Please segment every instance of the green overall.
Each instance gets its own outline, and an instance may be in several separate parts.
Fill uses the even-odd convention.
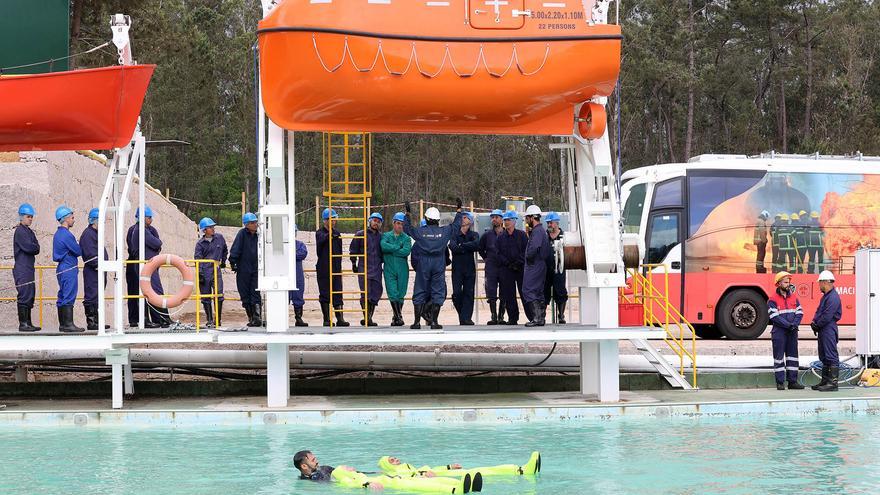
[[[407,291],[409,275],[408,257],[412,246],[412,238],[404,233],[397,235],[392,230],[383,234],[380,243],[384,261],[384,278],[389,300],[403,302]]]

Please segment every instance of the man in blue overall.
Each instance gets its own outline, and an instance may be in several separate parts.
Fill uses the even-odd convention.
[[[452,255],[452,276],[453,292],[452,296],[453,304],[458,314],[460,325],[473,325],[472,316],[474,307],[476,274],[476,267],[474,255],[479,250],[479,234],[472,230],[474,219],[473,215],[468,212],[463,215],[461,228],[452,235],[449,245]]]
[[[557,324],[566,324],[565,315],[565,310],[568,299],[568,294],[566,284],[566,274],[564,270],[560,273],[556,273],[556,259],[554,246],[563,240],[563,232],[559,225],[561,217],[555,212],[549,212],[544,219],[547,224],[547,231],[551,249],[551,254],[547,260],[547,276],[545,284],[545,291],[544,296],[545,304],[549,304],[551,301],[555,302],[557,319]]]
[[[336,228],[337,211],[326,207],[322,213],[323,226],[317,230],[315,235],[317,256],[316,275],[319,291],[319,297],[323,318],[323,326],[331,326],[331,305],[336,318],[335,327],[347,327],[351,325],[344,319],[343,306],[344,308],[343,289],[342,264],[342,245],[341,234]],[[333,290],[331,295],[331,281]]]
[[[415,314],[411,329],[419,329],[421,316],[426,313],[431,320],[431,329],[442,329],[438,321],[440,310],[446,298],[446,282],[445,278],[446,256],[449,242],[453,234],[461,228],[462,210],[462,201],[458,198],[455,218],[452,223],[443,227],[439,226],[440,212],[436,207],[430,207],[425,212],[426,225],[417,229],[412,226],[411,219],[411,207],[408,201],[405,206],[407,214],[403,229],[414,241],[415,246],[418,246],[420,254],[416,276],[421,283],[417,291],[413,295],[413,302]]]
[[[305,280],[303,264],[308,254],[307,246],[301,241],[295,239],[296,273],[296,281],[297,289],[289,291],[289,299],[294,308],[295,318],[295,327],[306,327],[309,325],[303,319]],[[298,227],[295,223],[294,228],[294,237],[298,231]]]
[[[223,236],[215,231],[216,224],[210,217],[203,217],[199,223],[199,228],[202,238],[197,241],[194,252],[194,260],[212,260],[220,263],[216,269],[217,279],[216,283],[217,301],[217,309],[216,320],[218,325],[222,325],[223,291],[224,293],[223,279],[221,270],[225,268],[228,255],[228,250],[226,242]],[[214,294],[215,290],[214,276],[216,266],[212,263],[200,263],[198,275],[199,283],[199,293],[203,295]],[[215,320],[212,308],[212,298],[208,297],[201,300],[206,316],[206,328],[215,328]]]
[[[158,231],[152,226],[153,218],[153,213],[150,207],[146,206],[144,212],[144,247],[145,251],[143,259],[148,261],[161,252],[162,244]],[[170,319],[166,311],[149,306],[144,315],[144,328],[167,328],[170,324]],[[135,213],[135,224],[129,228],[126,239],[128,252],[128,260],[139,260],[139,208]],[[139,293],[139,273],[142,265],[137,263],[127,263],[126,268],[126,279],[128,295],[136,297]],[[138,327],[138,298],[129,298],[128,303],[128,312],[129,326]],[[158,269],[152,275],[150,280],[152,289],[159,295],[164,294]]]
[[[366,262],[367,293],[365,297],[362,293],[360,303],[362,310],[366,306],[367,318],[360,321],[360,325],[371,326],[378,326],[373,320],[374,312],[383,294],[383,256],[381,247],[383,218],[380,213],[376,212],[370,215],[368,219],[368,227],[365,235],[363,230],[357,231],[350,244],[349,252],[353,270],[356,274],[360,290],[364,292],[364,267]],[[366,250],[364,246],[364,236],[366,236]]]
[[[798,381],[799,360],[798,351],[798,334],[799,326],[803,317],[803,312],[800,304],[795,294],[796,288],[791,283],[791,274],[785,271],[775,274],[775,289],[769,298],[768,303],[769,318],[772,325],[771,336],[775,378],[778,390],[785,390],[785,383],[787,378],[789,390],[805,388]]]
[[[261,296],[258,291],[258,221],[255,213],[247,212],[242,217],[243,228],[237,233],[229,253],[229,260],[232,271],[236,273],[236,283],[240,296],[242,305],[248,317],[247,327],[261,327],[263,323],[261,318],[262,314]]]
[[[837,347],[838,339],[838,330],[837,323],[842,317],[842,308],[840,298],[834,287],[835,276],[829,271],[825,270],[819,276],[818,280],[819,288],[823,295],[810,325],[817,338],[819,360],[822,362],[822,374],[821,383],[810,388],[823,392],[838,391],[839,365],[839,356]]]
[[[526,211],[525,220],[530,229],[529,237],[525,252],[525,262],[523,276],[523,300],[525,308],[531,306],[532,318],[526,325],[527,327],[544,326],[545,322],[545,316],[544,291],[546,278],[547,260],[551,255],[549,239],[541,220],[542,210],[536,205],[530,205]]]
[[[31,314],[35,301],[35,256],[40,253],[40,246],[36,236],[31,227],[35,213],[34,208],[28,202],[19,206],[18,213],[20,221],[15,229],[13,237],[13,252],[14,258],[13,277],[17,292],[17,306],[20,332],[32,332],[39,331],[40,327],[34,326],[31,319]]]
[[[94,208],[89,211],[88,218],[89,225],[81,234],[79,241],[84,264],[83,273],[83,282],[84,296],[83,303],[88,330],[98,330],[98,309],[99,305],[98,294],[98,255],[99,251],[98,236],[99,208]],[[105,261],[108,257],[107,251],[103,248],[103,254]],[[106,273],[103,282],[106,287]],[[105,325],[105,329],[110,328]]]
[[[516,297],[518,290],[522,298],[523,271],[525,262],[525,252],[528,241],[528,237],[525,232],[515,228],[518,217],[516,211],[511,210],[504,213],[503,219],[504,229],[496,241],[497,253],[500,270],[499,274],[500,288],[500,298],[508,315],[507,325],[518,325],[519,309]],[[523,304],[527,319],[532,320],[532,306]]]
[[[53,238],[53,261],[57,262],[56,275],[59,286],[56,305],[58,310],[59,328],[60,332],[84,332],[83,328],[75,326],[73,316],[73,307],[78,291],[78,259],[82,254],[80,247],[75,237],[70,231],[75,223],[73,210],[66,206],[61,205],[56,209],[55,216],[59,224],[58,228]]]
[[[498,301],[499,278],[500,266],[497,257],[496,241],[503,231],[502,218],[503,212],[499,209],[495,209],[490,213],[491,228],[485,230],[479,241],[479,253],[484,262],[484,288],[491,315],[488,325],[495,325],[504,323],[504,304]]]

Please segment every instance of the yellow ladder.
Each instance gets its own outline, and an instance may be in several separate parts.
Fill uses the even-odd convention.
[[[347,253],[332,254],[332,239],[334,224],[330,224],[331,245],[330,264],[330,290],[331,308],[330,327],[335,325],[334,317],[335,311],[332,307],[333,296],[339,294],[344,301],[353,301],[368,300],[367,293],[369,285],[367,281],[367,234],[371,194],[371,168],[372,134],[362,132],[324,132],[323,137],[323,154],[324,168],[323,195],[329,208],[334,210],[334,205],[338,206],[343,212],[336,221],[343,222],[357,222],[361,224],[363,235],[340,235],[342,240],[363,239],[363,253],[354,255]],[[333,258],[362,258],[363,273],[356,273],[352,270],[343,270],[338,273],[334,271]],[[361,278],[363,290],[345,290],[341,287],[333,287],[333,280],[336,275],[354,275]],[[366,324],[369,307],[365,304],[362,309],[342,309],[341,312],[362,313]],[[348,212],[358,209],[362,212],[357,217]]]

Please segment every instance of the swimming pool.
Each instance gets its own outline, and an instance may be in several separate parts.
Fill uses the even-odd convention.
[[[0,494],[284,494],[361,493],[353,490],[299,481],[290,461],[297,449],[312,448],[322,464],[349,464],[366,471],[375,470],[379,455],[398,455],[413,463],[485,465],[513,462],[524,463],[532,449],[543,452],[543,471],[536,479],[487,480],[482,494],[680,494],[684,493],[761,494],[870,492],[880,485],[880,468],[873,453],[880,451],[880,423],[874,415],[819,415],[805,416],[701,418],[646,418],[562,423],[462,424],[431,426],[304,426],[271,425],[248,427],[54,427],[0,427]]]

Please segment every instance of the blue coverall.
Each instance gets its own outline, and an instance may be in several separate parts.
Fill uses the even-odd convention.
[[[243,228],[237,233],[229,253],[229,260],[231,265],[236,271],[236,284],[240,295],[242,307],[247,307],[251,305],[263,304],[258,289],[258,236],[256,232],[251,233],[247,228]]]
[[[366,262],[368,287],[367,291],[368,301],[374,305],[378,304],[383,294],[383,267],[384,259],[381,248],[382,231],[367,228],[367,247],[366,251],[367,257]],[[363,236],[364,232],[360,229],[350,243],[349,255],[364,255],[364,241],[358,236]],[[355,273],[363,274],[364,260],[363,256],[352,256],[350,259]],[[363,275],[358,275],[357,279],[361,291],[364,291],[364,279]],[[362,293],[361,298],[362,307],[365,301]]]
[[[82,254],[80,247],[75,237],[67,227],[59,226],[53,238],[53,261],[57,262],[56,273],[59,287],[56,306],[60,307],[74,305],[78,289],[78,259]]]
[[[484,261],[484,285],[487,301],[490,305],[495,303],[498,297],[498,291],[500,283],[500,278],[499,278],[501,266],[499,264],[496,243],[503,230],[496,232],[494,228],[490,228],[485,230],[479,240],[479,252]]]
[[[551,257],[549,238],[543,225],[539,223],[531,230],[525,252],[525,264],[523,278],[523,303],[528,305],[536,301],[543,302],[547,265],[547,259]]]
[[[27,226],[20,224],[16,226],[13,238],[13,250],[14,258],[13,277],[17,290],[17,304],[30,308],[34,307],[35,295],[35,256],[40,253],[40,245],[34,232]]]
[[[79,244],[84,262],[83,275],[82,273],[84,294],[83,306],[87,308],[97,308],[98,304],[98,231],[90,225],[83,230],[80,237]],[[105,248],[103,251],[104,259],[108,259],[108,254]],[[104,285],[106,286],[107,277],[105,272],[104,281]]]
[[[225,266],[228,255],[228,250],[226,242],[224,238],[221,234],[215,232],[211,239],[203,237],[197,241],[194,252],[194,259],[199,260],[214,260]],[[208,263],[200,263],[198,276],[199,278],[199,294],[204,295],[213,294],[215,289],[214,284],[214,264]],[[217,266],[217,285],[218,301],[222,301],[224,290],[223,279],[220,266]],[[203,299],[203,302],[210,302],[214,299]]]
[[[158,231],[152,226],[144,225],[145,234],[144,243],[145,249],[144,260],[150,260],[161,252],[162,244]],[[138,221],[128,229],[126,240],[128,251],[128,260],[139,260],[139,230]],[[139,276],[141,265],[136,263],[128,263],[126,267],[127,294],[137,296],[139,292]],[[128,317],[130,326],[136,326],[138,322],[138,300],[131,297],[128,301]],[[145,312],[145,321],[151,321],[159,324],[167,314],[167,310],[157,309],[148,306],[149,311]],[[159,295],[164,294],[158,269],[152,275],[150,280],[152,289]]]
[[[304,308],[304,303],[305,279],[304,272],[303,263],[308,254],[307,246],[301,241],[297,240],[295,241],[296,249],[296,279],[297,289],[289,291],[289,299],[294,308]]]
[[[419,248],[418,266],[416,273],[417,286],[414,291],[413,300],[414,305],[422,305],[430,303],[441,307],[444,302],[447,294],[445,277],[445,258],[448,251],[448,244],[454,232],[460,230],[462,213],[458,211],[452,223],[442,227],[438,225],[425,225],[424,227],[414,228],[408,214],[404,223],[404,231],[413,238],[415,246]]]
[[[499,265],[500,298],[508,315],[508,323],[516,324],[519,317],[519,310],[516,298],[517,289],[519,291],[520,297],[524,299],[523,288],[523,271],[525,259],[525,252],[528,241],[528,237],[523,230],[514,229],[512,233],[508,233],[507,229],[503,231],[496,241],[497,254]],[[524,305],[526,315],[530,322],[533,317],[531,305]]]
[[[825,367],[839,367],[839,356],[837,347],[838,341],[838,329],[837,322],[842,318],[842,309],[840,297],[836,290],[833,287],[823,295],[818,306],[812,322],[819,328],[817,338],[819,359]]]
[[[316,250],[317,254],[316,275],[319,291],[319,300],[321,304],[331,304],[331,259],[333,270],[332,287],[334,294],[332,294],[332,308],[342,309],[343,305],[343,295],[339,292],[343,291],[342,262],[342,242],[340,232],[334,227],[331,240],[330,232],[325,225],[316,231]]]
[[[768,311],[772,328],[771,332],[775,379],[777,384],[782,384],[787,379],[790,383],[797,382],[799,366],[798,351],[798,328],[803,317],[803,313],[800,303],[793,293],[781,295],[778,288],[770,297],[768,301]]]
[[[471,322],[474,306],[476,271],[474,255],[479,249],[479,234],[470,229],[465,235],[460,229],[453,234],[449,244],[449,248],[452,254],[452,281],[453,287],[452,302],[458,314],[460,323]]]

